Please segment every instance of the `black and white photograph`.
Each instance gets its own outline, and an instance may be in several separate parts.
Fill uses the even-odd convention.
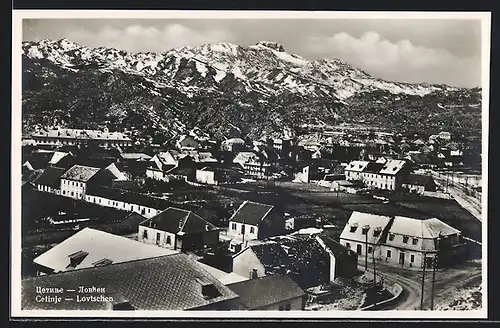
[[[487,167],[490,45],[490,13],[456,12],[362,12],[71,11],[20,11],[13,11],[12,206],[12,315],[22,317],[123,317],[356,318],[486,318],[486,224]]]

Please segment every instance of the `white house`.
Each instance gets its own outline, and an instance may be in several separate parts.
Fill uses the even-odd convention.
[[[361,180],[362,178],[362,174],[361,174],[366,167],[369,163],[368,161],[352,161],[346,166],[345,171],[346,180],[348,181],[357,180]]]
[[[370,260],[373,255],[376,259],[399,265],[403,267],[423,267],[425,257],[428,266],[432,259],[439,252],[444,253],[443,257],[453,256],[460,252],[463,245],[460,231],[435,218],[420,219],[398,216],[392,217],[354,211],[351,215],[340,236],[340,243],[348,248],[357,252],[359,256],[368,256]]]
[[[88,189],[91,186],[110,186],[115,177],[112,173],[104,169],[79,165],[75,165],[61,175],[61,183],[60,188],[62,196],[78,199],[84,199]]]

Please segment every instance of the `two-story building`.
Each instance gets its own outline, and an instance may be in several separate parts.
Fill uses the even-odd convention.
[[[285,221],[283,216],[277,210],[274,206],[250,201],[244,201],[229,219],[229,226],[227,231],[227,235],[232,238],[230,244],[230,250],[236,252],[247,246],[249,241],[256,240],[262,240],[268,237],[279,235],[285,232]]]
[[[198,250],[215,246],[219,243],[219,228],[190,211],[178,208],[169,207],[151,218],[143,222],[139,225],[138,240],[144,243],[151,244],[166,248],[183,251],[189,251]]]
[[[345,176],[347,181],[358,181],[362,180],[362,173],[363,171],[369,163],[368,161],[351,161],[346,167],[344,171],[345,172]]]
[[[359,256],[375,257],[375,259],[406,267],[421,267],[425,264],[430,267],[433,258],[437,255],[440,259],[440,263],[445,263],[447,258],[458,258],[463,255],[464,247],[460,231],[435,218],[421,219],[398,216],[392,217],[359,212],[353,212],[340,236],[341,244],[356,251]]]
[[[264,178],[269,176],[272,169],[270,163],[266,161],[264,157],[259,155],[254,152],[239,152],[233,160],[233,163],[240,165],[244,171],[245,175],[255,178]]]
[[[79,165],[75,165],[60,176],[61,183],[60,190],[62,196],[78,199],[85,199],[88,190],[94,187],[107,186],[111,186],[115,177],[109,170]]]
[[[66,169],[62,168],[48,166],[33,182],[33,183],[38,190],[41,191],[59,194],[61,193],[60,186],[61,188],[61,176],[65,173]]]

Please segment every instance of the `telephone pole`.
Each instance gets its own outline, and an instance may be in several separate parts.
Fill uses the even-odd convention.
[[[367,272],[368,266],[368,236],[369,226],[365,226],[363,229],[365,230],[365,272]]]
[[[423,310],[424,304],[424,287],[425,281],[426,263],[426,254],[424,251],[423,264],[422,280],[421,285],[421,301],[420,310]]]
[[[376,282],[376,269],[375,252],[375,246],[372,251],[372,255],[373,267],[374,283],[376,284],[377,280]]]
[[[436,251],[433,261],[433,271],[432,280],[431,299],[431,310],[434,310],[434,303],[435,283],[435,276],[437,263],[439,250],[440,245],[441,233],[440,233],[437,238]]]

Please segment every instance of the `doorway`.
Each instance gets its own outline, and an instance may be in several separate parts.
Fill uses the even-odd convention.
[[[399,264],[404,265],[405,261],[405,252],[400,252],[399,255]]]

